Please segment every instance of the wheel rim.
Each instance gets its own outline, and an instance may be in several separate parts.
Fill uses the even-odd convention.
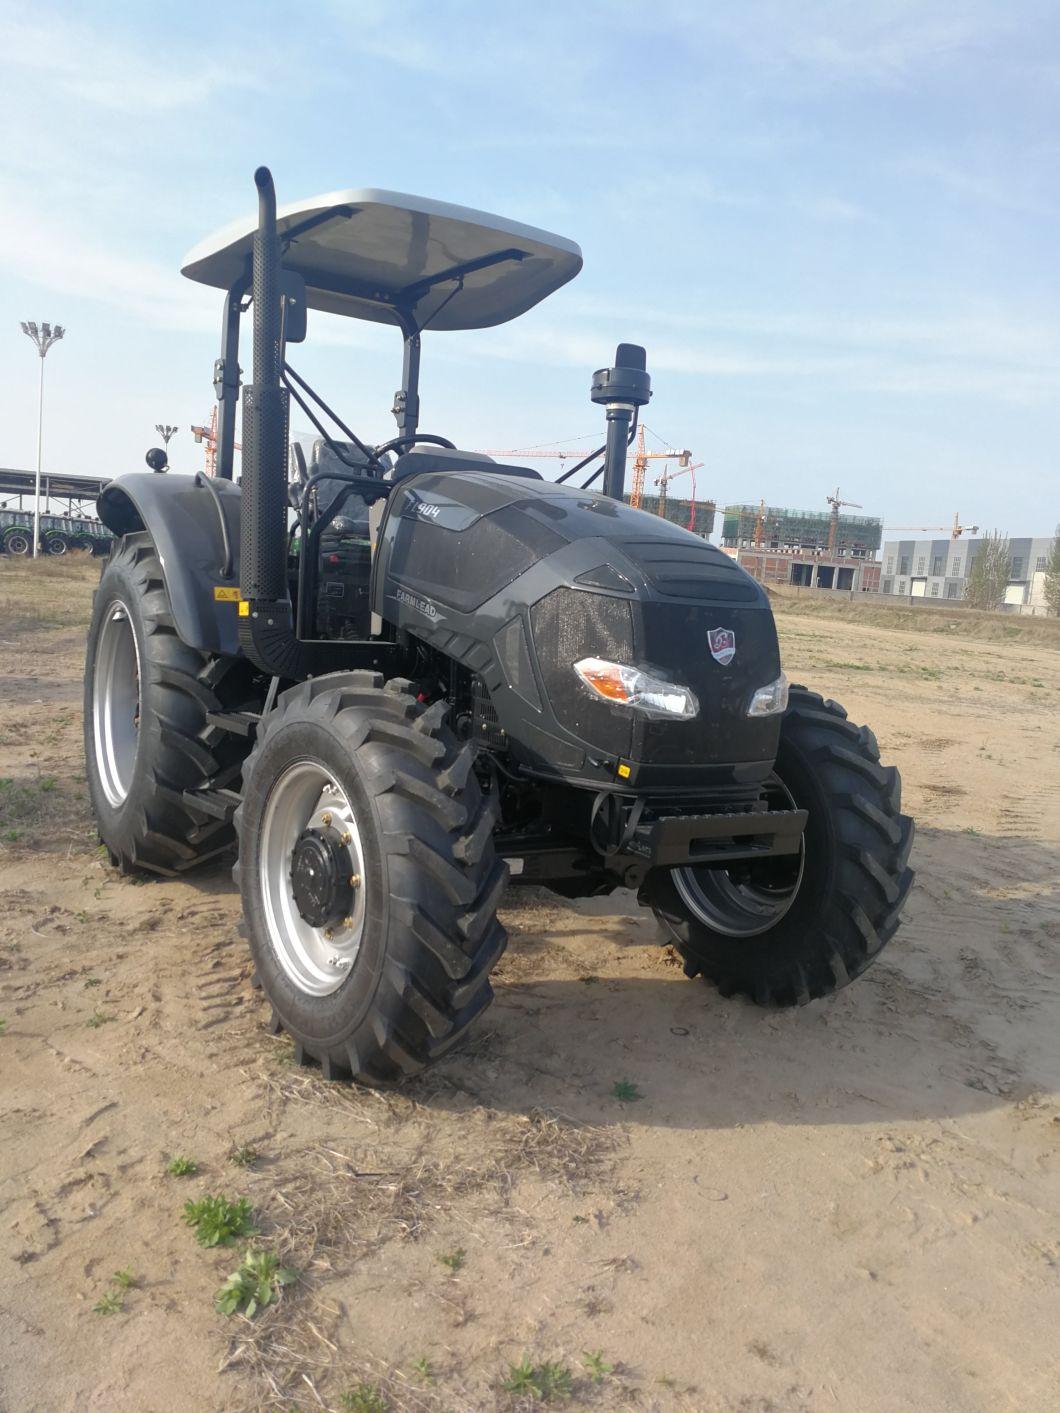
[[[794,904],[803,879],[805,864],[805,840],[803,836],[797,855],[777,857],[726,868],[684,867],[671,870],[674,886],[684,905],[695,918],[712,930],[725,936],[747,938],[761,935],[777,925]],[[775,775],[767,785],[770,809],[796,809],[797,805],[789,790]]]
[[[13,534],[8,537],[5,543],[5,547],[8,553],[16,555],[25,555],[29,549],[29,542],[28,537],[20,534]]]
[[[56,537],[47,542],[47,552],[51,555],[58,556],[65,555],[68,549],[68,545],[65,539]]]
[[[128,796],[138,752],[141,709],[141,680],[139,651],[127,608],[118,600],[109,605],[104,614],[96,654],[93,687],[93,719],[96,762],[104,794],[112,806],[120,806]]]
[[[269,942],[287,977],[305,994],[324,997],[338,990],[349,976],[360,950],[365,917],[365,893],[362,843],[354,811],[343,789],[321,764],[305,760],[289,766],[274,782],[267,799],[259,837],[259,881]],[[325,926],[315,926],[303,916],[296,899],[292,871],[296,847],[309,831],[337,832],[350,862],[350,876],[359,880],[352,886],[348,912]]]

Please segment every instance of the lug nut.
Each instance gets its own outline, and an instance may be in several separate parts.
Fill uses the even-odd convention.
[[[352,916],[348,916],[343,919],[343,927],[347,929],[351,928],[353,924],[353,920]]]
[[[341,842],[343,845],[347,845],[351,842],[352,836],[348,831],[341,834]]]
[[[361,875],[358,873],[352,873],[349,878],[349,886],[355,889],[361,886]]]
[[[333,930],[330,928],[324,928],[324,938],[327,940],[332,940],[333,936]]]
[[[330,812],[325,812],[322,817],[322,822],[325,827],[330,827],[332,822],[332,816]]]

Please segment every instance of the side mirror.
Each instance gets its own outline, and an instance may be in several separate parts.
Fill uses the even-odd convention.
[[[168,459],[166,451],[160,448],[151,448],[146,454],[145,460],[150,469],[154,472],[159,473],[165,472],[168,468]]]

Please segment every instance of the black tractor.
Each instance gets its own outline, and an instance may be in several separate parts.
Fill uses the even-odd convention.
[[[864,970],[894,933],[911,884],[912,821],[901,813],[899,773],[881,764],[873,732],[850,723],[841,707],[785,680],[767,595],[733,560],[688,531],[622,503],[627,450],[651,388],[642,347],[621,344],[613,366],[594,373],[590,397],[606,411],[606,443],[554,483],[418,430],[421,334],[493,326],[520,315],[578,274],[582,254],[572,241],[480,212],[381,190],[344,191],[278,209],[270,172],[258,170],[258,217],[231,225],[189,255],[183,273],[225,291],[221,351],[213,372],[218,409],[217,477],[165,475],[165,454],[149,453],[152,471],[118,477],[100,495],[99,515],[115,537],[95,599],[86,664],[85,721],[88,782],[101,838],[119,869],[178,875],[232,847],[256,978],[301,1060],[318,1062],[325,1075],[383,1084],[414,1073],[447,1051],[491,1000],[490,975],[507,942],[496,912],[509,878],[575,898],[630,887],[655,913],[688,972],[763,1005],[797,1005],[833,992]],[[377,446],[362,440],[287,361],[291,346],[305,340],[308,308],[397,326],[405,344],[395,437]],[[288,446],[291,401],[320,434],[308,457]],[[241,387],[239,325],[253,315],[253,378]],[[242,403],[242,479],[233,477],[239,399]]]

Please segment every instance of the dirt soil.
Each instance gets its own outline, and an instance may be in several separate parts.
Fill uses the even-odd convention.
[[[101,856],[86,807],[80,728],[81,664],[94,565],[0,562],[0,1408],[6,1413],[287,1409],[499,1410],[538,1406],[502,1384],[526,1355],[538,1389],[571,1384],[567,1407],[757,1413],[910,1410],[1040,1413],[1060,1407],[1056,1334],[1060,1303],[1060,966],[1060,655],[1049,641],[1006,640],[1003,623],[943,635],[778,604],[786,669],[872,724],[920,825],[913,861],[920,874],[905,924],[876,967],[833,1000],[793,1012],[764,1011],[687,980],[630,894],[573,906],[542,892],[510,892],[504,911],[512,942],[497,974],[497,1001],[466,1048],[402,1092],[381,1094],[325,1084],[267,1030],[268,1009],[251,982],[228,865],[177,883],[119,878]],[[242,1251],[200,1248],[181,1217],[185,1201],[211,1192],[250,1198],[260,1237],[302,1276],[256,1321],[216,1314],[212,1297]],[[177,1155],[198,1163],[193,1175],[166,1175]]]

